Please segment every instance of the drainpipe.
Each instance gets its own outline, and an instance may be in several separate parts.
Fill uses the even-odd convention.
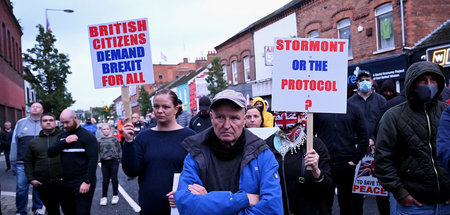
[[[411,48],[409,47],[404,46],[406,45],[405,36],[405,32],[404,15],[404,9],[403,0],[400,0],[401,14],[401,20],[402,36],[402,45],[403,49],[410,50]]]

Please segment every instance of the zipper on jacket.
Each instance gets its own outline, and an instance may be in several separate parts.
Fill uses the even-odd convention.
[[[439,178],[438,173],[436,168],[434,159],[433,158],[432,148],[431,141],[431,126],[428,114],[427,115],[426,109],[424,109],[424,113],[425,113],[427,119],[428,131],[429,136],[428,137],[428,143],[430,150],[430,155],[433,167],[434,172],[435,172],[437,184],[437,197],[439,198],[440,189]]]
[[[283,154],[282,157],[282,171],[284,184],[284,188],[286,200],[287,210],[288,210],[288,214],[292,214],[290,208],[288,195],[287,191],[287,187],[285,173],[284,160],[285,156]]]
[[[50,146],[49,141],[50,136],[47,136],[47,146],[48,144],[47,151]],[[48,167],[51,169],[50,162],[50,156],[49,158],[47,154]]]

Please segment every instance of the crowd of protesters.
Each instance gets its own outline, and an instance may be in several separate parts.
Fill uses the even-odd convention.
[[[198,108],[192,109],[190,114],[182,109],[182,102],[173,91],[165,89],[157,92],[152,102],[154,111],[145,116],[133,113],[130,120],[119,120],[115,126],[107,123],[97,125],[94,119],[88,118],[82,126],[74,110],[65,109],[59,117],[43,112],[42,104],[36,103],[31,106],[30,116],[18,121],[13,129],[10,122],[5,122],[1,135],[1,146],[6,158],[7,171],[12,168],[17,178],[16,200],[17,214],[26,214],[29,183],[34,187],[32,211],[36,214],[45,214],[42,210],[44,204],[48,214],[59,214],[61,209],[64,214],[89,214],[95,189],[97,163],[101,164],[103,183],[100,205],[108,206],[108,185],[112,182],[111,206],[119,203],[118,174],[120,168],[131,179],[138,177],[140,214],[170,214],[170,208],[177,208],[180,214],[332,214],[334,196],[337,195],[340,214],[363,214],[364,195],[352,193],[356,166],[366,154],[374,154],[374,175],[389,195],[377,198],[379,214],[412,214],[419,211],[423,214],[450,214],[450,110],[447,103],[445,80],[440,66],[425,61],[411,65],[406,74],[405,89],[399,93],[391,80],[384,81],[378,91],[369,70],[358,72],[355,92],[349,93],[345,114],[318,113],[314,115],[313,128],[314,136],[311,151],[306,148],[307,126],[306,113],[294,112],[271,112],[266,101],[259,96],[249,101],[240,92],[225,90],[210,98],[205,96],[198,99]],[[264,140],[254,134],[252,128],[271,133]],[[173,190],[174,173],[181,173],[177,189]],[[63,130],[55,122],[60,119]],[[270,127],[277,130],[264,130]]]

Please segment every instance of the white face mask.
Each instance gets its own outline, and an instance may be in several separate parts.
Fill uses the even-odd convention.
[[[372,86],[371,82],[366,80],[367,81],[361,81],[359,84],[359,89],[361,92],[366,93],[370,91],[372,87]]]

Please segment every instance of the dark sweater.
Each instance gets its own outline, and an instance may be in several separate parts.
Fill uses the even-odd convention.
[[[88,182],[95,183],[96,179],[96,171],[98,159],[98,145],[97,140],[93,134],[82,127],[79,127],[72,132],[63,131],[57,140],[48,150],[48,157],[54,157],[60,154],[63,171],[63,182],[71,184],[78,185],[84,182]],[[66,137],[73,134],[78,135],[78,141],[70,143],[70,144],[65,141]]]
[[[182,129],[171,131],[156,131],[149,129],[144,130],[137,136],[133,142],[124,144],[122,155],[122,166],[124,173],[131,177],[139,176],[138,182],[139,184],[139,204],[141,207],[141,214],[170,214],[170,209],[168,199],[165,195],[172,190],[173,179],[174,173],[180,173],[183,168],[183,164],[187,151],[181,146],[181,142],[187,137],[196,134],[190,128],[183,128]]]

